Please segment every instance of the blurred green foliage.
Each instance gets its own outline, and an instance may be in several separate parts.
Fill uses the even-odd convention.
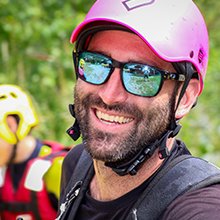
[[[73,145],[72,140],[65,134],[65,130],[74,122],[68,111],[68,104],[73,101],[73,89],[75,78],[74,79],[71,54],[73,46],[68,42],[72,31],[77,24],[82,21],[86,13],[95,0],[73,0],[69,1],[53,0],[30,0],[26,1],[4,0],[0,0],[0,7],[0,83],[10,83],[19,85],[28,91],[33,95],[37,106],[41,121],[40,125],[34,131],[37,136],[43,139],[50,139],[57,140],[67,145]],[[207,158],[216,164],[220,164],[220,147],[218,142],[218,138],[220,134],[220,119],[218,115],[220,111],[220,103],[217,98],[220,93],[220,28],[220,1],[212,0],[194,0],[203,13],[208,26],[210,38],[210,55],[209,66],[205,84],[205,89],[198,102],[197,107],[193,109],[191,113],[182,120],[183,128],[179,135],[194,154]]]
[[[210,0],[195,0],[194,2],[197,4],[202,12],[207,24],[209,33],[210,41],[210,49],[209,62],[208,69],[205,81],[205,85],[204,90],[202,94],[199,98],[197,106],[193,109],[189,115],[185,117],[182,121],[183,128],[179,136],[183,139],[194,155],[197,155],[209,160],[215,164],[220,165],[220,147],[219,143],[220,131],[220,119],[219,115],[220,111],[220,104],[219,100],[220,88],[220,23],[220,1]]]
[[[68,42],[73,29],[79,22],[83,20],[85,13],[92,4],[92,0],[85,0],[81,1],[77,0],[64,2],[60,0],[30,0],[26,1],[4,0],[0,0],[0,44],[0,83],[10,83],[19,85],[28,91],[34,96],[37,108],[40,116],[41,122],[37,129],[34,131],[40,138],[58,140],[66,144],[72,144],[70,138],[65,134],[65,130],[72,124],[73,119],[69,116],[68,107],[68,103],[72,102],[73,84],[73,71],[71,54],[72,52],[72,45]]]

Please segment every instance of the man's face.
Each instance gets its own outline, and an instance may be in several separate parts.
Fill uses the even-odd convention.
[[[161,90],[157,96],[151,98],[136,96],[125,91],[122,84],[120,74],[120,70],[116,68],[106,83],[102,85],[92,85],[83,81],[78,78],[75,90],[75,108],[76,114],[81,130],[84,142],[89,152],[94,159],[111,162],[126,161],[146,145],[148,145],[160,137],[166,130],[169,126],[175,101],[173,94],[175,83],[170,81],[165,81]],[[103,31],[95,34],[90,43],[88,50],[91,51],[99,52],[121,62],[130,62],[145,63],[158,68],[170,71],[174,71],[171,64],[162,60],[152,52],[146,44],[137,36],[131,33],[120,31]]]

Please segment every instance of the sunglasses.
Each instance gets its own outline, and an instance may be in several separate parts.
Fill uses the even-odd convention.
[[[77,77],[88,83],[96,85],[100,85],[106,83],[110,77],[113,72],[115,68],[120,68],[120,72],[123,86],[126,91],[134,95],[146,97],[152,97],[157,95],[162,87],[164,80],[170,80],[185,81],[185,75],[181,74],[173,73],[167,71],[161,70],[152,66],[146,64],[136,63],[131,62],[125,63],[120,62],[100,53],[93,52],[87,51],[81,52],[73,52],[73,59]]]

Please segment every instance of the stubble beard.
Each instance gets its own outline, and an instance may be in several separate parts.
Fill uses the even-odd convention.
[[[146,146],[154,142],[164,134],[167,130],[170,124],[172,116],[172,111],[175,100],[172,100],[172,98],[166,103],[149,108],[146,107],[146,111],[144,112],[138,109],[136,105],[126,103],[109,106],[104,103],[103,102],[100,97],[95,96],[92,94],[82,95],[80,88],[79,90],[76,85],[74,96],[75,98],[75,109],[76,115],[80,128],[82,135],[83,141],[87,150],[93,159],[100,160],[106,162],[110,162],[117,163],[124,162],[128,161],[142,149]],[[95,128],[91,125],[91,121],[89,117],[89,110],[92,105],[108,110],[113,110],[118,112],[132,115],[135,119],[135,123],[126,134],[113,134],[108,132],[104,132]]]

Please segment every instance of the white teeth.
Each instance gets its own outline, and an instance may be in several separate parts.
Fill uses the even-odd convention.
[[[96,112],[96,116],[101,120],[111,123],[114,123],[123,124],[131,122],[134,119],[130,118],[129,118],[121,116],[115,116],[104,113],[98,110]]]

